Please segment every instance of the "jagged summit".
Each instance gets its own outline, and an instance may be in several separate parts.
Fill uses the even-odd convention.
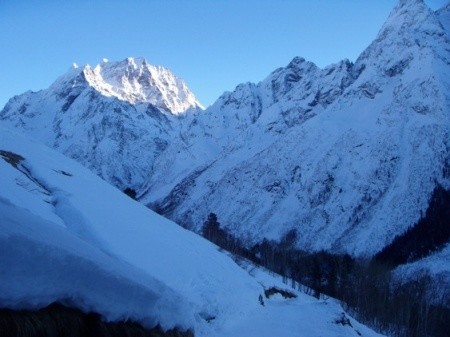
[[[164,67],[160,66],[154,66],[148,63],[145,58],[139,57],[137,58],[129,57],[121,61],[115,62],[111,62],[107,59],[103,59],[101,63],[93,67],[89,65],[79,67],[75,64],[68,72],[57,80],[52,86],[57,90],[66,84],[73,86],[82,85],[90,86],[103,95],[109,97],[114,97],[132,104],[150,103],[173,114],[179,114],[193,108],[203,108],[183,80],[175,76],[171,71]]]
[[[409,35],[414,32],[429,31],[432,29],[438,29],[439,24],[431,9],[421,0],[400,0],[391,12],[388,18],[380,30],[379,36],[385,36],[389,33],[392,33],[404,35]]]
[[[376,38],[371,44],[360,56],[357,61],[361,61],[371,57],[373,61],[377,60],[379,64],[388,63],[393,59],[399,58],[393,53],[411,53],[423,48],[448,43],[448,38],[445,33],[445,31],[434,12],[421,0],[400,0],[394,8],[380,30]]]

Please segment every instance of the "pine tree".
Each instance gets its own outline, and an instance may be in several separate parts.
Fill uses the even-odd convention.
[[[204,223],[202,229],[202,235],[207,239],[213,242],[217,242],[218,236],[219,238],[220,228],[220,224],[218,221],[217,216],[216,214],[211,212],[208,216],[207,220]]]

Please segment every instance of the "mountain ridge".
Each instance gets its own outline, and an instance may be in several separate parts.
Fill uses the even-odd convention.
[[[206,130],[222,129],[208,137],[200,137],[198,143],[210,143],[222,153],[217,157],[198,166],[199,170],[212,164],[210,178],[199,179],[197,170],[193,170],[191,178],[185,175],[165,198],[150,198],[150,204],[168,216],[197,230],[210,211],[217,213],[222,224],[237,236],[247,238],[251,243],[267,237],[278,240],[292,228],[297,228],[299,235],[309,233],[298,245],[307,249],[324,249],[339,250],[346,246],[346,251],[352,254],[373,254],[396,235],[416,222],[425,209],[434,186],[419,176],[435,176],[431,180],[442,180],[441,170],[448,156],[448,108],[448,50],[442,47],[449,44],[448,36],[433,12],[426,8],[422,1],[406,1],[398,4],[374,41],[353,64],[345,60],[322,70],[301,58],[295,58],[287,67],[278,69],[257,85],[250,83],[239,85],[234,92],[226,93],[192,125],[195,129],[204,124]],[[301,164],[290,159],[289,153],[298,153],[298,147],[303,148],[300,156],[313,169],[305,179],[305,171]],[[340,202],[329,211],[326,199],[352,198],[351,193],[360,194],[359,199],[347,204]],[[379,216],[363,230],[351,229],[365,217],[374,218],[374,210]],[[435,155],[438,168],[431,166],[428,171],[422,167],[424,159]],[[419,144],[418,132],[428,136],[431,147],[421,149]],[[386,221],[386,214],[396,214],[388,228],[382,229],[377,225]],[[297,178],[302,186],[295,198],[289,191]],[[336,175],[328,171],[337,165],[340,169],[341,183],[337,187]],[[375,157],[381,162],[368,168],[364,158]],[[242,135],[226,131],[229,124],[242,131]],[[332,226],[327,222],[329,217],[340,219],[340,225]],[[398,188],[406,183],[412,191],[409,196]],[[228,156],[232,169],[222,168],[228,164],[220,156]],[[403,177],[412,166],[415,178]],[[368,184],[358,182],[360,177],[374,181]],[[349,189],[348,181],[356,181],[355,190]],[[307,210],[304,216],[293,210],[302,208]],[[343,131],[345,137],[339,140],[334,134]],[[353,179],[343,171],[353,169]],[[420,183],[408,183],[408,179],[417,179]],[[269,189],[272,196],[261,198]],[[388,204],[403,205],[396,210]],[[236,156],[241,164],[231,164]],[[347,241],[353,235],[354,247]],[[397,36],[397,24],[401,29],[401,35]],[[246,146],[246,138],[255,140]],[[406,153],[412,153],[415,159],[406,157]],[[261,180],[259,188],[251,187]],[[347,157],[345,165],[338,163]],[[152,184],[158,185],[158,175]],[[345,196],[338,194],[346,189]],[[347,229],[341,222],[348,222]],[[312,233],[307,227],[316,228]],[[313,159],[323,157],[322,162]],[[251,236],[259,238],[252,242]],[[228,204],[223,206],[224,197]],[[157,188],[153,195],[159,195]],[[326,138],[335,140],[324,142]],[[273,207],[273,203],[282,203]]]

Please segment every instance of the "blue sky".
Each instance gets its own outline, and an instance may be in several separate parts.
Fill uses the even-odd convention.
[[[272,71],[287,64],[294,56],[301,56],[322,67],[345,58],[354,61],[361,52],[375,37],[397,0],[237,0],[184,1],[180,0],[131,0],[127,1],[105,0],[88,1],[26,0],[0,0],[0,64],[2,71],[0,79],[0,109],[12,95],[26,91],[46,88],[75,62],[80,65],[87,64],[95,65],[105,58],[112,60],[121,60],[129,56],[144,56],[149,63],[166,66],[184,80],[204,105],[212,104],[224,91],[233,89],[237,84],[248,81],[257,82],[263,79]],[[448,0],[425,0],[431,8],[436,9],[443,6]]]

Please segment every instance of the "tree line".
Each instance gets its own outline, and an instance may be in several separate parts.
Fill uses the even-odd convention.
[[[325,296],[330,296],[341,300],[344,307],[362,322],[381,332],[398,337],[423,337],[427,336],[442,337],[447,337],[450,330],[450,312],[448,303],[449,293],[442,294],[442,303],[430,302],[429,291],[432,281],[426,277],[418,278],[396,288],[392,281],[392,264],[379,259],[366,260],[362,259],[356,259],[346,254],[338,255],[323,251],[312,253],[303,251],[295,247],[298,233],[294,230],[289,231],[279,242],[271,241],[266,239],[250,248],[246,247],[243,242],[226,231],[220,224],[216,214],[210,212],[202,228],[202,235],[220,247],[238,256],[246,258],[253,262],[281,275],[285,283],[309,293],[318,298]]]
[[[374,257],[377,261],[395,266],[416,261],[431,254],[432,253],[441,249],[450,241],[450,192],[439,186],[437,186],[430,201],[430,203],[425,215],[415,225],[410,227],[406,232],[398,236]]]

